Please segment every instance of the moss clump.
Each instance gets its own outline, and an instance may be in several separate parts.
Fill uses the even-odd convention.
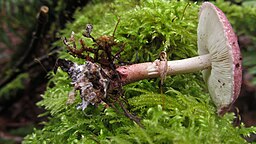
[[[72,89],[68,75],[60,70],[55,74],[48,74],[52,77],[48,85],[53,85],[53,87],[49,87],[43,96],[44,99],[37,104],[46,108],[51,117],[42,130],[35,130],[33,134],[27,136],[23,143],[240,143],[246,142],[240,135],[247,136],[250,132],[254,132],[256,128],[232,127],[233,114],[227,114],[223,117],[216,116],[216,110],[210,99],[199,73],[190,74],[168,77],[165,81],[164,90],[164,94],[160,94],[158,84],[160,80],[158,79],[145,80],[125,86],[125,93],[123,97],[127,100],[130,105],[129,110],[141,118],[141,122],[144,126],[143,129],[122,114],[116,112],[110,108],[105,108],[103,104],[97,107],[88,106],[85,111],[80,111],[76,110],[75,105],[79,103],[81,98],[77,97],[75,103],[71,105],[66,105],[68,92]],[[67,28],[61,32],[61,35],[68,37],[72,31],[77,32],[76,37],[82,37],[83,28],[89,23],[94,25],[93,37],[98,37],[102,35],[111,35],[113,31],[118,18],[121,18],[120,24],[117,29],[115,36],[117,41],[126,43],[125,49],[121,56],[125,61],[138,62],[151,61],[157,59],[160,51],[165,50],[168,54],[168,59],[179,59],[189,57],[196,55],[196,37],[198,5],[194,3],[158,0],[150,1],[117,0],[113,2],[106,2],[91,4],[75,14],[75,21],[67,25]],[[60,55],[61,58],[66,58],[79,63],[84,63],[82,60],[72,57],[64,51]],[[89,46],[92,43],[90,39],[83,38]],[[59,46],[64,46],[63,42],[59,41],[55,44]]]

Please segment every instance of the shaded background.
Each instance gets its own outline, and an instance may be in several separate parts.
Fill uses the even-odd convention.
[[[61,47],[54,47],[53,42],[59,39],[58,30],[65,28],[65,23],[73,21],[72,15],[75,11],[80,9],[87,4],[90,0],[42,0],[38,1],[32,0],[1,0],[0,3],[0,87],[0,143],[20,143],[23,137],[32,132],[34,127],[41,128],[40,122],[47,120],[46,117],[37,117],[45,110],[36,106],[36,102],[41,100],[40,94],[43,94],[46,88],[48,79],[47,73],[54,69],[57,58],[58,51],[62,49]],[[243,56],[243,81],[240,96],[231,110],[236,113],[238,118],[234,120],[234,125],[239,125],[242,121],[247,126],[256,126],[256,38],[256,20],[243,23],[250,24],[254,31],[249,31],[242,28],[235,30],[238,35],[239,43]],[[251,5],[256,7],[256,1],[243,1],[235,0],[230,2],[235,5]],[[256,137],[252,135],[249,141],[255,141]],[[232,20],[237,21],[244,22],[241,20]],[[43,5],[48,7],[42,7]]]

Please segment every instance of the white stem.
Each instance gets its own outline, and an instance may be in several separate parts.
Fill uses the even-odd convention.
[[[180,60],[168,61],[167,75],[173,75],[185,73],[197,72],[197,71],[205,69],[211,66],[211,63],[210,54],[205,55],[199,56],[198,56],[190,58]]]
[[[207,68],[211,67],[211,56],[210,54],[206,54],[206,55],[199,56],[186,59],[179,60],[175,61],[168,61],[168,75],[172,75],[182,73],[187,73],[196,72],[200,70],[203,70]]]
[[[167,64],[167,69],[165,67],[166,63],[163,61],[158,61],[150,62],[135,64],[127,66],[122,66],[117,69],[121,76],[122,81],[126,84],[129,83],[144,79],[150,78],[154,78],[159,77],[164,73],[167,75],[172,75],[186,73],[194,72],[205,69],[211,66],[211,58],[210,54],[205,54],[207,55],[203,55],[185,59],[180,60],[168,61]],[[167,70],[166,72],[162,71]]]

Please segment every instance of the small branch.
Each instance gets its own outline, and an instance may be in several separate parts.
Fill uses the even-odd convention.
[[[30,57],[30,56],[34,51],[37,47],[41,37],[42,37],[44,30],[46,24],[48,20],[48,7],[44,6],[42,6],[38,15],[38,21],[37,25],[36,30],[34,33],[33,38],[31,41],[29,46],[27,50],[24,54],[18,61],[19,62],[15,64],[14,69],[12,74],[4,79],[0,82],[0,88],[4,87],[6,85],[17,77],[17,75],[18,75],[24,71],[25,71],[24,65]]]
[[[27,50],[23,56],[23,57],[20,58],[18,63],[14,66],[17,68],[21,68],[25,62],[29,59],[29,57],[33,51],[34,51],[36,47],[37,49],[37,46],[41,37],[42,37],[46,23],[48,22],[48,12],[49,10],[47,6],[42,6],[40,9],[37,19],[38,19],[36,30],[33,35],[33,39],[31,41],[29,46]]]

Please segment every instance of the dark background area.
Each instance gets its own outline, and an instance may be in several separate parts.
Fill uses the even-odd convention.
[[[46,117],[37,117],[45,111],[35,105],[42,99],[40,95],[44,93],[48,80],[47,73],[54,69],[57,58],[58,51],[63,48],[52,46],[53,42],[59,39],[58,30],[65,28],[65,24],[73,20],[72,16],[76,9],[78,10],[89,2],[89,0],[78,0],[74,1],[70,0],[42,0],[38,1],[30,0],[1,0],[0,3],[0,86],[0,143],[20,143],[25,135],[32,132],[34,127],[41,128],[40,122],[47,120]],[[233,125],[239,125],[242,121],[247,126],[256,126],[256,84],[253,83],[256,76],[249,72],[253,68],[255,68],[256,64],[244,65],[242,87],[240,95],[238,99],[231,110],[238,116]],[[251,54],[246,54],[248,47],[256,51],[255,41],[249,35],[238,35],[241,50],[245,51],[244,60],[251,61],[255,61],[255,55]],[[241,5],[244,1],[230,1],[234,4]],[[255,141],[256,137],[252,135],[248,141]]]

